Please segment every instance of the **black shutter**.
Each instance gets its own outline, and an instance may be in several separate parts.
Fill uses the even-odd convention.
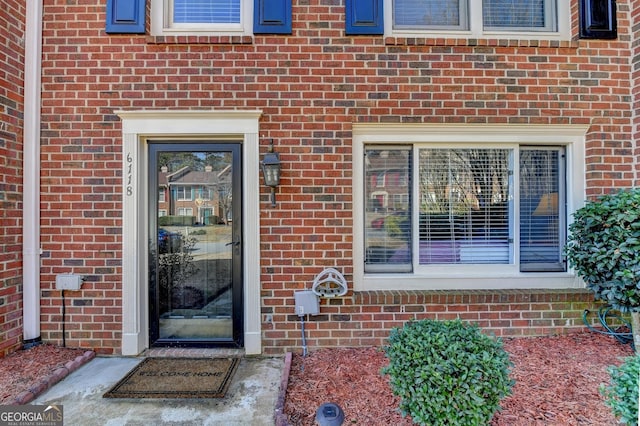
[[[617,35],[616,4],[614,0],[580,0],[579,4],[580,8],[580,38],[587,39],[615,39]]]

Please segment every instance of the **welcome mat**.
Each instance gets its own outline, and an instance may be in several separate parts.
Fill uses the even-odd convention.
[[[239,358],[174,358],[158,357],[145,359],[133,369],[121,380],[102,396],[106,398],[223,398],[240,360]]]

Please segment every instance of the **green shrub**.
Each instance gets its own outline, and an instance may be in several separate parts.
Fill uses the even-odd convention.
[[[620,366],[611,366],[608,370],[611,377],[611,384],[607,386],[602,386],[600,390],[603,395],[606,399],[605,402],[611,408],[614,415],[619,419],[621,423],[636,426],[638,425],[638,403],[639,393],[640,355],[630,357],[626,358],[624,363]]]
[[[169,215],[163,216],[158,217],[158,226],[193,226],[195,223],[195,216],[170,215]]]
[[[577,210],[573,215],[574,221],[569,227],[570,232],[565,250],[568,260],[577,273],[594,293],[596,298],[604,301],[622,312],[640,311],[640,263],[637,256],[640,251],[640,188],[634,188],[603,196],[594,201],[587,202],[585,206]]]
[[[501,341],[483,334],[477,326],[464,323],[459,320],[447,321],[421,320],[408,322],[404,327],[391,329],[388,346],[383,347],[390,364],[382,369],[382,373],[389,375],[393,393],[401,398],[400,408],[403,415],[409,414],[415,423],[422,425],[487,425],[499,407],[500,400],[510,394],[513,383],[509,377],[510,361]]]
[[[404,214],[397,215],[386,216],[384,223],[384,227],[386,231],[391,238],[400,238],[405,237],[410,227],[410,222],[408,216]]]

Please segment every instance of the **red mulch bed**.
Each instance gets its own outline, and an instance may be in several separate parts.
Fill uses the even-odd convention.
[[[599,386],[610,381],[607,366],[621,364],[622,358],[633,355],[630,345],[623,345],[612,337],[590,332],[564,336],[502,339],[513,364],[511,375],[516,382],[509,397],[502,401],[502,410],[494,416],[491,426],[556,425],[613,425],[617,423],[599,392]],[[398,411],[399,399],[392,394],[387,376],[381,376],[380,369],[388,362],[380,348],[346,349],[320,349],[309,353],[307,357],[297,354],[293,355],[284,408],[284,413],[291,425],[315,425],[316,409],[325,402],[337,403],[343,410],[345,415],[344,424],[391,425],[412,425],[410,418],[403,418]]]
[[[63,367],[69,362],[84,354],[86,350],[80,349],[63,348],[47,344],[42,344],[29,349],[16,351],[0,359],[0,381],[1,385],[0,396],[0,405],[9,405],[21,393],[39,384],[43,379],[50,375],[57,369]]]

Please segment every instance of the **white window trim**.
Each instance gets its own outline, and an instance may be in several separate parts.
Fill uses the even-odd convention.
[[[152,36],[166,36],[195,35],[230,36],[247,35],[249,36],[253,34],[253,0],[241,0],[241,24],[172,24],[171,19],[170,7],[172,0],[151,0],[150,31]]]
[[[364,145],[378,144],[391,145],[424,143],[433,144],[464,144],[486,146],[511,146],[515,144],[538,145],[562,145],[566,147],[567,162],[567,216],[570,224],[572,213],[583,205],[586,196],[585,187],[585,143],[588,126],[580,125],[503,125],[391,124],[382,123],[378,124],[354,124],[352,129],[353,139],[353,188],[354,206],[364,206]],[[355,291],[380,290],[492,289],[551,288],[583,288],[585,283],[572,272],[521,272],[511,265],[483,265],[487,268],[460,268],[461,265],[444,266],[412,273],[364,273],[364,208],[356,207],[353,212],[354,222],[353,250],[354,260],[354,287]]]
[[[176,185],[176,200],[179,201],[192,201],[192,187],[187,185]]]
[[[245,262],[243,266],[244,338],[245,354],[259,355],[262,349],[261,340],[260,280],[259,217],[259,119],[262,113],[258,110],[245,111],[211,110],[178,111],[164,110],[143,110],[139,111],[115,111],[122,121],[123,156],[123,236],[122,289],[122,355],[137,355],[149,346],[148,329],[149,325],[148,310],[148,248],[145,243],[149,208],[147,141],[166,138],[172,141],[189,143],[196,139],[208,141],[235,139],[242,143],[243,180],[242,184],[244,241],[242,245]]]
[[[482,17],[482,2],[478,0],[470,0],[468,5],[469,21],[469,30],[446,30],[442,29],[436,30],[401,30],[393,28],[393,0],[384,0],[384,33],[385,37],[432,38],[479,39],[533,40],[548,40],[569,41],[571,37],[571,17],[570,2],[566,0],[557,0],[557,31],[552,32],[536,31],[484,31]]]

